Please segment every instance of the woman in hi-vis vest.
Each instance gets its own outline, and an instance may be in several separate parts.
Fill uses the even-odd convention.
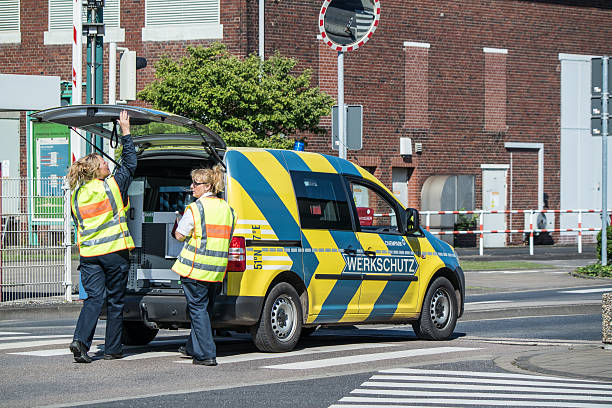
[[[136,152],[130,133],[129,117],[126,111],[121,111],[119,121],[122,133],[122,163],[116,170],[114,176],[110,175],[108,164],[100,155],[93,153],[78,160],[71,165],[67,178],[72,191],[71,202],[73,219],[77,226],[77,239],[80,255],[80,269],[82,286],[87,295],[77,322],[72,342],[69,347],[77,363],[89,363],[93,360],[88,354],[104,301],[107,300],[107,314],[104,359],[110,360],[123,357],[122,345],[123,303],[129,268],[129,251],[135,247],[127,226],[126,211],[129,206],[127,192],[134,176],[137,164]]]
[[[191,172],[192,183],[191,188],[192,194],[197,200],[188,206],[174,232],[175,239],[186,242],[171,270],[182,276],[181,282],[187,302],[191,321],[191,331],[185,346],[179,347],[179,352],[193,358],[193,364],[211,366],[216,366],[216,348],[213,338],[211,324],[211,314],[215,299],[226,272],[229,246],[235,223],[234,211],[225,200],[215,197],[218,193],[224,190],[224,173],[221,165],[217,164],[213,169],[196,169]]]

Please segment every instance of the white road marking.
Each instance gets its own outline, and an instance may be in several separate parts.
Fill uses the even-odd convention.
[[[420,374],[429,376],[432,375],[437,375],[466,377],[505,378],[527,379],[534,380],[539,379],[560,381],[577,382],[585,383],[584,382],[600,383],[600,381],[588,380],[574,380],[560,377],[536,375],[507,373],[485,372],[461,371],[438,370],[428,369],[395,368],[382,370],[379,373],[390,374]]]
[[[0,332],[0,336],[13,335],[26,335],[30,333],[22,332]],[[4,338],[0,338],[1,341]]]
[[[321,353],[337,352],[342,351],[358,350],[387,347],[395,347],[405,345],[405,342],[389,342],[385,343],[365,343],[344,345],[330,346],[313,347],[306,349],[282,353],[250,353],[221,357],[217,357],[217,363],[222,364],[232,363],[268,359],[275,359],[288,357]],[[182,360],[174,362],[178,363],[191,363],[191,360]]]
[[[32,341],[20,342],[16,342],[0,344],[0,350],[4,350],[24,348],[28,348],[60,344],[65,344],[66,346],[70,343],[67,338],[62,338],[64,339],[46,340]],[[69,335],[68,338],[72,338],[72,335]]]
[[[387,398],[365,397],[344,397],[338,402],[358,402],[375,403],[378,405],[365,405],[371,407],[380,407],[382,403],[390,403],[399,404],[403,403],[411,405],[393,405],[394,408],[403,407],[421,407],[425,404],[440,404],[444,404],[453,406],[462,405],[491,406],[511,406],[534,407],[551,407],[574,408],[603,408],[610,405],[604,405],[596,403],[589,404],[581,402],[579,403],[573,403],[562,401],[557,402],[551,401],[529,401],[507,400],[471,399],[433,398]],[[347,408],[349,405],[333,405],[329,407],[339,408],[342,407]],[[360,407],[364,407],[357,405],[350,405],[350,408]]]
[[[484,384],[453,384],[452,390],[464,390],[493,391],[500,392],[498,391],[529,392],[554,393],[557,395],[559,392],[559,388],[549,387],[519,386],[508,385],[510,386],[504,386],[484,385],[489,382],[485,380]],[[427,382],[401,382],[379,381],[366,381],[361,386],[374,387],[405,388],[440,389],[440,385]],[[566,394],[576,394],[585,395],[585,389],[564,388],[562,392]],[[401,380],[401,378],[397,378],[393,376],[373,375],[370,380]],[[592,391],[588,394],[612,395],[612,389],[608,390],[602,390]]]
[[[550,274],[567,274],[567,271],[549,270],[545,269],[541,270],[530,269],[528,270],[497,270],[475,271],[465,271],[465,274],[500,274],[498,273],[505,274],[521,274],[534,273],[543,274],[541,273]]]
[[[362,363],[367,362],[393,359],[428,355],[446,353],[479,350],[479,348],[451,347],[440,347],[436,348],[416,349],[393,352],[386,352],[333,358],[309,361],[290,363],[277,365],[267,366],[263,368],[278,369],[297,369],[301,370],[306,369],[320,368],[341,365]]]
[[[72,335],[30,335],[28,336],[18,336],[0,337],[0,341],[11,340],[20,340],[39,339],[50,338],[48,339],[57,338],[70,338],[74,336]]]
[[[595,293],[608,292],[612,292],[612,287],[607,287],[605,288],[600,288],[586,289],[582,289],[563,291],[559,291],[559,293],[567,293],[580,294]]]
[[[352,395],[342,398],[328,408],[379,407],[383,406],[404,407],[415,407],[430,406],[434,404],[448,406],[509,406],[536,407],[599,408],[612,406],[612,383],[538,375],[505,373],[395,368],[380,371],[351,392]]]
[[[176,356],[178,352],[145,352],[147,353],[130,354],[126,355],[122,360],[139,360],[144,359],[161,357]],[[191,362],[191,360],[188,361]]]
[[[26,352],[11,352],[6,354],[19,355],[45,357],[64,355],[70,355],[73,353],[68,349],[68,345],[64,348],[58,349],[38,350]],[[94,355],[98,353],[103,353],[104,347],[100,344],[98,345],[92,345],[90,352],[90,355]]]
[[[376,395],[403,396],[418,397],[461,398],[466,396],[478,398],[486,398],[491,396],[491,393],[481,392],[469,392],[469,393],[445,391],[442,392],[438,391],[394,390],[362,389],[357,389],[350,392],[353,394]],[[515,394],[509,393],[501,393],[495,392],[495,398],[549,400],[554,400],[587,401],[594,402],[603,401],[612,402],[612,397],[585,395],[575,395],[563,394],[558,392],[553,395],[548,394],[526,393],[519,393]]]
[[[507,303],[511,301],[505,300],[494,300],[492,301],[488,301],[470,302],[466,302],[465,305],[483,304],[502,303]]]

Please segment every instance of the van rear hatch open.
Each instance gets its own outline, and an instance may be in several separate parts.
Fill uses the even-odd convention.
[[[126,110],[130,118],[131,134],[137,149],[138,163],[135,176],[128,192],[130,204],[128,215],[128,225],[136,247],[132,254],[131,270],[128,279],[128,289],[139,294],[153,293],[164,294],[180,294],[179,276],[170,269],[183,244],[170,235],[176,216],[176,212],[182,212],[193,199],[189,187],[191,181],[190,173],[193,168],[211,167],[217,163],[221,163],[226,149],[226,144],[216,133],[200,123],[183,117],[152,109],[121,105],[77,105],[49,109],[30,114],[34,120],[63,124],[74,129],[83,136],[88,132],[109,140],[120,140],[118,120],[121,111]]]

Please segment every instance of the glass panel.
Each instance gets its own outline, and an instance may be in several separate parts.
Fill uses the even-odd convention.
[[[352,196],[358,213],[359,221],[362,231],[390,232],[399,233],[397,215],[393,205],[388,202],[381,194],[370,187],[352,182],[351,187]]]
[[[346,195],[342,186],[340,176],[336,174],[304,172],[293,172],[291,173],[298,204],[302,228],[311,229],[319,229],[352,230],[352,224]]]

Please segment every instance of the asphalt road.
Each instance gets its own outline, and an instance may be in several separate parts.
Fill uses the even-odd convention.
[[[612,406],[612,384],[606,384],[602,392],[594,395],[583,379],[544,378],[538,373],[519,369],[512,363],[521,356],[600,343],[601,313],[596,311],[596,298],[612,282],[576,279],[561,270],[541,272],[466,272],[468,291],[465,318],[460,321],[451,340],[442,342],[418,341],[409,326],[379,325],[321,329],[301,341],[293,352],[280,354],[258,353],[247,334],[232,332],[232,337],[217,337],[219,367],[194,366],[175,351],[185,340],[188,331],[164,331],[148,346],[126,348],[126,359],[113,361],[102,360],[104,322],[100,322],[92,350],[97,359],[90,365],[74,364],[68,348],[76,320],[0,321],[0,407],[59,406],[148,407],[174,406],[263,407],[353,407],[361,405],[444,406],[560,406]],[[530,392],[521,387],[521,381],[529,382]],[[499,316],[499,310],[506,310],[507,315]]]

